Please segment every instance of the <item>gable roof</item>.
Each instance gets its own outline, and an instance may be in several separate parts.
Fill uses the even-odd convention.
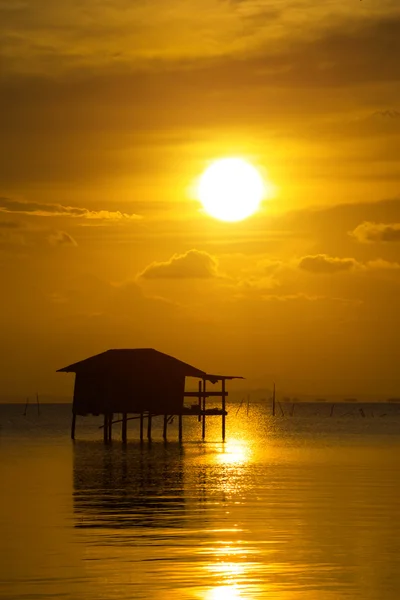
[[[119,371],[132,370],[140,370],[140,372],[148,372],[150,377],[152,369],[159,368],[185,376],[199,378],[208,380],[214,383],[219,380],[236,378],[232,376],[209,375],[204,371],[197,368],[187,363],[152,348],[137,348],[135,349],[111,349],[60,369],[56,372],[70,372],[79,373],[90,372],[95,373],[107,369]]]

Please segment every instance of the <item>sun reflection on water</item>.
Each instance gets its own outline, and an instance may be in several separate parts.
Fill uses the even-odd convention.
[[[236,585],[228,586],[219,586],[212,589],[207,592],[204,600],[236,600],[241,598],[240,592]]]
[[[242,465],[249,462],[252,454],[251,449],[249,445],[246,441],[242,440],[238,440],[232,439],[223,446],[216,456],[216,461],[218,464],[235,465]]]

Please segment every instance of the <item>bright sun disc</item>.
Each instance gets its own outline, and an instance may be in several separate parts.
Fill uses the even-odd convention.
[[[256,168],[241,158],[225,158],[215,161],[201,176],[198,188],[198,196],[206,212],[211,216],[221,220],[233,222],[242,220],[256,212],[265,194],[265,188],[263,180]]]

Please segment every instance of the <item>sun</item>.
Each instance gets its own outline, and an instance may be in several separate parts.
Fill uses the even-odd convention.
[[[257,211],[266,193],[265,185],[260,173],[253,165],[241,158],[224,158],[215,161],[207,168],[200,178],[198,189],[198,197],[202,204],[205,211],[211,216],[223,221],[233,222],[245,219]]]

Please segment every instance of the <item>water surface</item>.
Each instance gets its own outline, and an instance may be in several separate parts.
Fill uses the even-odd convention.
[[[209,419],[206,444],[200,441],[200,425],[194,417],[184,420],[184,444],[178,444],[176,423],[170,427],[168,443],[162,443],[161,421],[155,420],[154,442],[141,445],[137,442],[137,422],[129,422],[129,444],[123,448],[118,430],[114,442],[106,447],[101,440],[101,419],[77,419],[77,442],[69,441],[70,407],[44,405],[39,417],[32,407],[24,418],[22,406],[0,406],[0,465],[1,489],[0,538],[0,599],[78,599],[233,600],[246,598],[288,600],[339,599],[394,600],[399,598],[400,506],[400,419],[397,409],[388,414],[380,407],[363,419],[357,410],[341,409],[334,418],[313,409],[273,419],[263,405],[251,406],[249,414],[231,405],[227,425],[227,444],[220,443],[220,419]]]

